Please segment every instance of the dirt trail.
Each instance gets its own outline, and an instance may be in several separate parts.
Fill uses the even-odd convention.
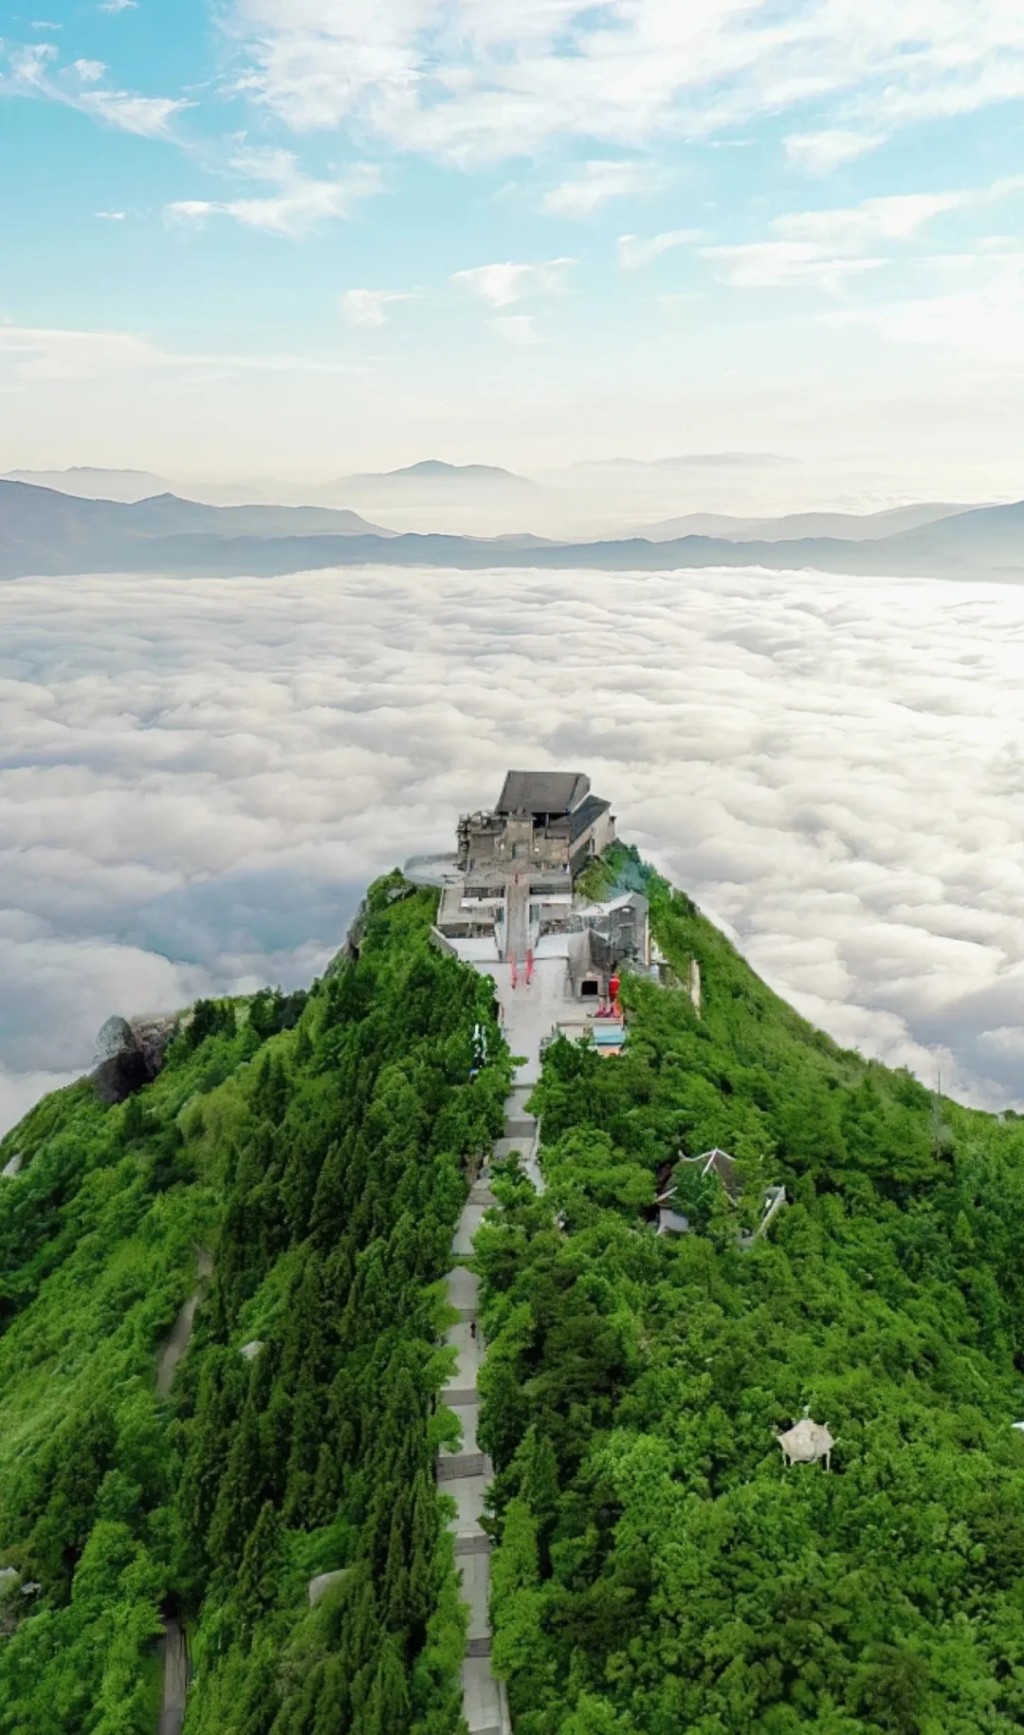
[[[200,1251],[196,1260],[201,1284],[183,1305],[158,1357],[157,1368],[156,1393],[159,1399],[165,1399],[169,1396],[177,1366],[186,1350],[191,1336],[195,1313],[205,1291],[206,1283],[213,1271],[213,1257],[206,1251]]]

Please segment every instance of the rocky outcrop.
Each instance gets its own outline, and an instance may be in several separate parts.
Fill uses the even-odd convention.
[[[98,1094],[103,1102],[110,1105],[121,1103],[153,1080],[161,1070],[168,1045],[177,1027],[177,1016],[145,1017],[130,1022],[117,1014],[106,1021],[96,1037],[96,1063],[91,1076]]]

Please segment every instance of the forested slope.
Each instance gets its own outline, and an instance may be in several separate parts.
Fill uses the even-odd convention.
[[[495,1458],[494,1663],[508,1679],[517,1735],[784,1735],[801,1727],[835,1735],[887,1729],[913,1735],[1007,1734],[1024,1724],[1024,1440],[1010,1425],[1024,1415],[1024,1133],[1020,1124],[934,1103],[917,1081],[839,1050],[772,995],[688,900],[649,877],[655,932],[682,981],[696,956],[705,988],[700,1020],[684,992],[628,977],[631,1043],[617,1061],[560,1042],[549,1049],[534,1103],[543,1116],[544,1200],[519,1181],[501,1183],[506,1210],[477,1237],[489,1340],[480,1435]],[[657,1238],[645,1214],[668,1164],[717,1144],[736,1155],[745,1185],[740,1205],[678,1163],[673,1176],[697,1233]],[[806,1409],[837,1438],[831,1466],[783,1467],[775,1437]],[[784,1183],[791,1202],[749,1252],[738,1243],[771,1183]],[[636,881],[640,865],[619,851],[612,867]]]
[[[189,1629],[195,1674],[186,1724],[188,1735],[454,1734],[465,1625],[432,1461],[447,1412],[434,1409],[447,1364],[438,1346],[451,1232],[466,1192],[462,1160],[500,1130],[508,1067],[494,1027],[491,1068],[470,1082],[473,1023],[492,1018],[488,985],[429,947],[433,900],[392,877],[369,894],[357,958],[344,958],[308,995],[200,1005],[154,1084],[120,1108],[101,1108],[87,1083],[48,1099],[0,1146],[0,1167],[18,1150],[26,1166],[17,1180],[0,1181],[0,1562],[41,1587],[26,1599],[17,1588],[0,1603],[0,1729],[7,1735],[153,1735],[158,1717],[161,1614],[178,1615]],[[214,1269],[168,1399],[156,1397],[156,1357],[207,1256]],[[311,1574],[348,1569],[315,1610],[307,1602]]]

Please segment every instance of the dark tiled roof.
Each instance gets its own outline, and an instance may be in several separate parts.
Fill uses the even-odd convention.
[[[610,807],[610,803],[594,795],[588,795],[584,801],[571,812],[570,819],[570,838],[573,842],[596,821]]]
[[[510,771],[506,776],[496,812],[503,815],[515,813],[562,815],[571,813],[586,798],[590,787],[589,780],[584,774],[576,772],[536,772]]]

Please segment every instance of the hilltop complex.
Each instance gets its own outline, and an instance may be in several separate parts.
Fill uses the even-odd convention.
[[[592,902],[580,893],[580,878],[587,866],[615,841],[615,822],[609,802],[592,793],[589,777],[579,772],[508,771],[496,807],[462,816],[457,827],[457,853],[440,864],[408,864],[409,877],[441,885],[436,940],[453,955],[496,978],[505,1012],[515,1025],[544,1023],[543,1035],[590,1033],[603,1052],[616,1052],[623,1039],[622,1021],[609,1006],[611,985],[622,967],[651,969],[651,947],[648,899],[629,889],[609,901]],[[504,995],[505,985],[517,992],[514,999]]]

